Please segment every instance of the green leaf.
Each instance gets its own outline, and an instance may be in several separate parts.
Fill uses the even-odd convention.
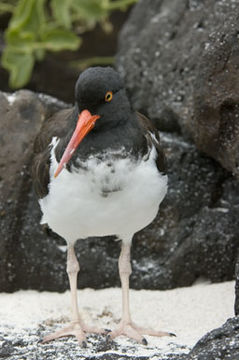
[[[12,30],[10,28],[10,30],[6,32],[5,37],[7,45],[12,47],[12,46],[20,48],[24,48],[29,46],[30,46],[30,48],[35,40],[35,36],[32,32],[26,31],[18,32],[20,31]]]
[[[70,31],[69,30],[57,29],[53,29],[43,32],[41,35],[41,39],[43,43],[44,48],[51,51],[70,50],[77,50],[81,43],[81,38],[76,35]]]
[[[34,58],[33,54],[25,54],[22,52],[18,52],[17,53],[15,49],[8,48],[4,53],[2,57],[2,64],[10,73],[10,78],[9,82],[11,87],[15,88],[19,88],[25,85],[30,79],[34,64]]]
[[[35,0],[19,0],[13,15],[10,22],[9,28],[14,29],[18,29],[26,24],[26,23],[31,15],[33,5],[34,5]]]
[[[87,58],[86,59],[74,61],[73,61],[69,64],[74,68],[78,70],[82,71],[91,66],[95,66],[104,65],[102,66],[109,65],[113,65],[115,61],[115,58],[111,56],[105,56],[103,57],[99,56],[95,57]]]
[[[33,32],[36,36],[40,29],[46,21],[44,7],[46,0],[19,0],[16,8],[11,19],[7,32],[10,31],[18,31],[27,30]]]
[[[93,28],[97,22],[104,25],[106,29],[110,29],[107,19],[111,11],[116,8],[123,8],[138,0],[11,0],[11,4],[17,5],[9,9],[14,11],[5,34],[6,45],[2,57],[2,64],[10,73],[10,85],[14,87],[23,87],[30,78],[35,61],[43,59],[46,51],[77,50],[81,43],[81,38],[70,30],[74,22],[78,33],[81,29],[84,31]],[[4,1],[0,0],[0,5],[10,3],[8,0]],[[2,9],[9,10],[6,6]]]
[[[35,57],[37,61],[42,61],[44,59],[45,55],[45,50],[43,49],[36,49],[35,52]]]
[[[71,9],[72,0],[51,0],[51,6],[54,18],[55,18],[58,24],[68,29],[70,29],[72,24],[71,17],[70,9]]]
[[[131,5],[137,2],[139,0],[109,0],[105,0],[105,1],[104,5],[107,10],[111,11],[119,9],[123,11],[124,11]]]
[[[12,13],[13,12],[15,7],[14,6],[13,4],[5,3],[2,1],[0,3],[0,14],[8,13]]]
[[[75,12],[78,17],[78,19],[82,19],[83,21],[92,20],[99,20],[108,15],[108,10],[105,5],[105,0],[74,0],[72,4],[72,6]]]

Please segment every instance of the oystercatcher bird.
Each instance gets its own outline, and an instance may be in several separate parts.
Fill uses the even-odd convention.
[[[74,250],[76,240],[96,236],[116,235],[123,242],[119,261],[119,271],[122,288],[122,320],[110,334],[112,339],[120,335],[124,335],[143,343],[147,343],[143,335],[164,336],[173,335],[167,332],[141,328],[132,322],[129,305],[129,277],[131,273],[130,254],[131,242],[134,234],[152,222],[167,191],[167,176],[165,172],[164,155],[160,145],[158,132],[146,117],[133,111],[125,91],[123,83],[116,71],[109,67],[94,67],[86,70],[80,75],[75,88],[75,104],[73,108],[58,112],[45,124],[35,143],[36,156],[33,167],[33,180],[43,215],[41,223],[47,223],[50,228],[66,240],[68,249],[67,262],[67,271],[70,284],[72,303],[72,322],[66,327],[44,338],[44,342],[63,336],[74,335],[82,345],[86,344],[86,333],[101,331],[87,325],[82,319],[78,310],[77,297],[77,277],[79,266]]]

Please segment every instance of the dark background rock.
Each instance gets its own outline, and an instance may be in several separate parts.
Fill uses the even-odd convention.
[[[209,41],[205,44],[205,48],[200,61],[200,70],[197,75],[194,87],[194,124],[193,133],[197,147],[219,161],[224,167],[239,177],[239,82],[239,2],[236,9],[226,9],[225,18],[220,24],[218,23],[213,32],[209,34]]]
[[[132,275],[132,286],[147,288],[151,287],[163,289],[174,287],[191,285],[197,278],[201,276],[216,282],[228,280],[233,278],[237,251],[239,244],[239,231],[237,222],[239,194],[237,181],[214,161],[200,154],[196,149],[194,145],[184,141],[180,136],[161,133],[161,139],[165,150],[168,163],[169,189],[156,220],[146,229],[136,235],[134,240],[133,255],[133,263],[136,271]]]
[[[234,269],[239,241],[239,190],[236,180],[213,160],[201,155],[193,144],[185,141],[177,134],[162,133],[162,142],[168,161],[169,189],[168,194],[161,207],[160,213],[152,224],[135,236],[132,249],[132,257],[133,273],[131,277],[131,287],[138,288],[164,289],[190,285],[201,275],[215,282],[233,279]],[[30,171],[33,139],[38,132],[43,121],[55,110],[67,106],[51,98],[26,91],[21,91],[15,94],[15,101],[10,106],[5,95],[1,94],[2,107],[1,138],[2,143],[1,160],[2,175],[1,186],[1,239],[0,244],[1,268],[0,291],[14,291],[18,289],[32,289],[63,291],[69,286],[65,269],[66,260],[65,241],[49,230],[39,225],[41,214],[32,186]],[[79,240],[76,246],[81,268],[78,287],[87,287],[100,288],[120,285],[117,265],[120,248],[120,243],[111,238],[94,238],[86,240]]]
[[[24,257],[20,257],[21,254],[20,249],[24,247],[24,241],[22,241],[23,223],[25,212],[28,205],[29,194],[31,187],[31,182],[30,171],[33,153],[32,150],[35,137],[39,131],[44,120],[52,114],[58,109],[66,107],[66,104],[44,95],[38,95],[26,90],[22,90],[14,95],[8,96],[4,93],[0,93],[1,122],[0,123],[0,142],[1,146],[0,161],[0,235],[0,271],[1,275],[0,290],[11,291],[16,287],[16,278],[24,267],[25,258],[31,258],[32,254],[27,252],[28,247],[26,247]],[[30,232],[34,242],[35,231],[38,228],[32,229],[26,228],[24,232]]]
[[[239,140],[238,118],[239,114],[239,68],[238,64],[239,54],[239,2],[234,0],[222,1],[209,0],[205,1],[193,0],[162,0],[158,1],[148,0],[141,0],[134,8],[120,35],[119,50],[117,57],[117,67],[124,78],[135,108],[143,111],[156,121],[161,130],[172,131],[181,131],[184,137],[194,139],[199,149],[211,156],[218,161],[227,169],[238,176]]]
[[[239,316],[239,257],[238,255],[235,269],[235,275],[236,279],[235,284],[235,302],[234,307],[235,315]]]

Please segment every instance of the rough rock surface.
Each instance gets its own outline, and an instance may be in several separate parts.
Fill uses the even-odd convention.
[[[201,276],[217,282],[233,278],[236,254],[239,243],[239,228],[238,224],[239,214],[239,191],[236,180],[212,160],[200,155],[193,144],[186,142],[177,134],[162,133],[162,142],[168,159],[169,191],[159,214],[153,223],[134,237],[132,255],[133,273],[131,277],[131,287],[138,288],[164,289],[190,285]],[[32,142],[43,120],[54,110],[65,105],[59,104],[52,98],[46,102],[44,98],[30,92],[20,92],[15,95],[14,102],[10,105],[6,97],[2,93],[1,138],[2,143],[1,162],[2,170],[1,191],[1,238],[0,242],[1,266],[0,291],[14,291],[18,289],[32,289],[63,291],[69,286],[65,270],[66,254],[65,242],[47,229],[41,228],[39,224],[41,214],[32,187],[30,172]],[[78,287],[87,287],[100,288],[119,285],[118,267],[117,263],[121,244],[110,238],[79,240],[76,247],[80,259],[81,269]]]
[[[238,257],[235,269],[235,275],[236,279],[235,286],[235,302],[234,307],[235,315],[239,316],[239,257]]]
[[[167,354],[163,354],[160,348],[147,347],[128,341],[125,345],[120,345],[113,341],[107,341],[105,337],[100,335],[96,336],[92,335],[88,338],[88,345],[86,349],[80,347],[75,339],[71,338],[66,339],[66,338],[45,344],[41,344],[39,340],[40,337],[47,328],[42,326],[37,329],[30,332],[28,331],[7,335],[0,332],[0,342],[3,342],[0,352],[0,358],[3,359],[13,360],[24,359],[35,360],[39,359],[44,360],[66,360],[70,359],[89,360],[120,360],[124,359],[135,360],[149,360],[154,358],[158,360],[187,360],[187,356],[182,352],[186,349],[180,347],[172,349],[172,353]],[[178,351],[178,354],[172,354],[177,351]]]
[[[166,198],[161,206],[160,213],[154,222],[146,229],[136,235],[134,242],[135,246],[133,250],[137,259],[133,263],[138,271],[132,274],[132,280],[139,276],[142,288],[150,286],[163,289],[171,287],[190,285],[200,276],[204,277],[216,282],[233,278],[237,251],[239,244],[237,223],[239,194],[237,182],[234,178],[212,160],[201,155],[196,149],[194,145],[184,141],[177,135],[161,134],[161,139],[165,150],[168,163],[169,189]]]
[[[22,241],[25,232],[30,232],[34,242],[35,230],[38,228],[23,228],[23,223],[25,220],[25,215],[29,200],[31,185],[30,171],[32,159],[32,148],[35,137],[39,131],[44,120],[57,110],[66,106],[65,104],[51,97],[40,94],[36,94],[29,91],[21,90],[14,94],[8,94],[0,93],[0,106],[1,110],[0,135],[1,152],[0,157],[0,167],[1,171],[0,178],[0,255],[1,260],[0,265],[1,280],[0,283],[0,290],[11,291],[16,288],[18,276],[22,277],[27,260],[31,258],[29,271],[33,271],[34,263],[31,253],[29,251],[28,244]],[[25,256],[20,256],[23,249]]]
[[[222,164],[225,168],[239,176],[238,160],[239,156],[239,130],[238,126],[239,108],[239,69],[238,65],[239,51],[238,33],[239,29],[239,0],[216,1],[184,0],[180,1],[174,0],[142,0],[137,3],[123,29],[120,36],[117,64],[118,69],[124,78],[135,107],[144,111],[156,122],[161,130],[172,131],[181,131],[184,137],[189,137],[195,140],[198,148],[211,156]]]
[[[195,346],[186,358],[188,360],[225,360],[235,360],[239,359],[239,317],[234,318],[230,319],[221,327],[212,331],[204,336]]]
[[[167,354],[163,353],[162,349],[139,345],[129,341],[124,344],[120,344],[111,341],[107,342],[104,336],[96,336],[91,335],[88,339],[88,347],[85,349],[80,348],[74,338],[62,339],[43,345],[38,341],[42,333],[49,331],[48,326],[41,326],[37,329],[29,330],[20,333],[9,331],[5,328],[5,333],[0,332],[0,341],[2,344],[0,351],[0,358],[9,360],[28,359],[42,359],[40,360],[52,359],[63,360],[76,358],[82,360],[88,359],[95,360],[118,360],[122,359],[139,360],[148,360],[152,359],[165,360],[238,360],[239,356],[239,318],[236,317],[229,320],[221,327],[212,331],[204,336],[198,342],[191,351],[187,355],[188,349],[180,348],[180,346],[172,348],[172,352]]]

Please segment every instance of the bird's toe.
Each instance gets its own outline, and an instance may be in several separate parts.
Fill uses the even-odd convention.
[[[58,339],[58,338],[72,336],[76,337],[77,340],[79,344],[83,347],[87,346],[86,345],[86,335],[84,331],[82,329],[80,324],[78,323],[72,323],[72,324],[48,335],[43,338],[42,342],[43,344],[50,341]]]
[[[119,336],[125,336],[145,345],[146,345],[147,342],[145,338],[136,330],[132,324],[125,324],[121,323],[117,328],[107,335],[112,339],[112,340]]]
[[[148,345],[147,341],[144,336],[145,335],[160,337],[167,336],[176,336],[175,334],[163,331],[157,331],[150,328],[144,328],[137,325],[133,323],[127,323],[121,322],[117,327],[117,328],[107,335],[110,339],[114,339],[117,337],[122,335],[135,340],[138,342],[143,344],[144,345]]]

